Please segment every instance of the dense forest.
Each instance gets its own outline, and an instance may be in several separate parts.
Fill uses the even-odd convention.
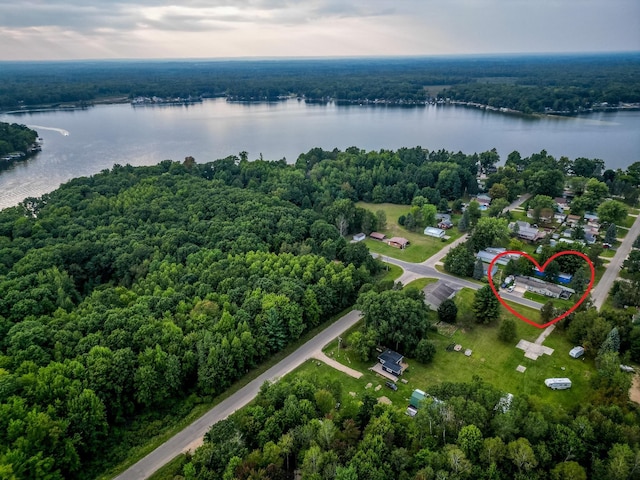
[[[205,437],[205,443],[183,467],[184,479],[268,479],[277,480],[291,478],[295,470],[303,480],[384,480],[477,479],[498,480],[503,479],[602,480],[639,478],[640,452],[637,447],[640,436],[640,420],[637,410],[632,412],[617,406],[600,406],[587,403],[569,412],[552,405],[541,405],[516,396],[508,406],[500,402],[502,393],[476,377],[470,384],[444,383],[434,388],[414,418],[395,406],[379,404],[376,396],[367,391],[358,399],[347,395],[339,381],[327,381],[309,376],[265,385],[254,403],[213,426]]]
[[[75,179],[41,198],[26,198],[20,205],[0,211],[0,478],[90,478],[126,457],[131,447],[159,431],[166,416],[182,417],[197,403],[210,400],[247,371],[334,314],[355,304],[361,294],[370,299],[379,266],[362,243],[346,243],[343,233],[381,229],[383,218],[354,205],[357,200],[410,204],[418,197],[435,205],[477,191],[476,175],[479,163],[486,171],[500,161],[494,150],[473,155],[413,148],[369,153],[354,147],[343,151],[314,149],[300,156],[294,166],[282,161],[248,161],[245,154],[199,165],[191,156],[182,162],[164,161],[153,167],[116,166],[91,177]],[[523,159],[514,151],[503,168],[488,176],[493,186],[501,184],[507,197],[524,189],[553,196],[567,174],[578,172],[597,176],[606,189],[640,184],[638,164],[625,171],[601,170],[599,160],[555,159],[544,152]],[[622,424],[623,415],[611,413]]]
[[[171,97],[226,96],[229,100],[250,101],[272,101],[292,95],[312,101],[334,101],[347,103],[378,102],[401,105],[421,104],[445,98],[519,110],[527,113],[548,111],[573,112],[598,106],[617,107],[620,102],[640,103],[640,57],[636,54],[608,54],[604,55],[506,56],[403,58],[214,61],[208,60],[191,61],[55,62],[2,62],[0,70],[0,108],[5,110],[36,106],[52,106],[63,104],[88,105],[103,98],[147,96]]]
[[[39,136],[35,131],[30,129],[23,125],[0,122],[0,157],[10,153],[19,152],[25,154],[30,151]]]

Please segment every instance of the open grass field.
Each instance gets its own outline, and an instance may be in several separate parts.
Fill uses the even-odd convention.
[[[629,228],[632,226],[636,219],[636,217],[628,215],[627,216],[620,224],[619,222],[618,226]]]
[[[576,303],[572,300],[567,300],[556,298],[550,298],[542,295],[527,291],[523,296],[528,299],[544,304],[548,301],[551,300],[556,308],[570,308]]]
[[[450,338],[433,332],[428,337],[435,343],[437,351],[434,361],[428,365],[423,365],[409,358],[409,368],[401,377],[409,383],[398,382],[398,392],[388,391],[386,396],[392,399],[399,397],[406,400],[414,389],[418,388],[428,392],[430,387],[445,381],[470,382],[475,374],[503,391],[519,395],[535,396],[545,403],[554,402],[569,408],[590,399],[591,391],[588,380],[596,369],[592,360],[576,360],[569,357],[568,352],[573,346],[566,338],[563,332],[556,328],[543,344],[556,350],[551,356],[544,355],[535,361],[524,358],[524,351],[514,348],[519,339],[534,341],[544,331],[520,321],[516,321],[517,339],[507,344],[497,339],[499,322],[511,315],[501,306],[501,319],[494,325],[474,325],[472,329],[459,328]],[[324,352],[345,364],[367,374],[361,380],[370,379],[372,374],[368,369],[374,362],[358,362],[348,348],[339,351],[335,342],[328,345]],[[574,386],[568,391],[553,391],[544,386],[544,379],[551,377],[569,377]],[[462,289],[455,298],[460,311],[470,308],[474,293],[469,289]],[[519,305],[509,304],[518,312],[539,322],[539,311]],[[473,353],[469,358],[461,352],[447,351],[447,346],[453,343],[462,345],[463,349],[471,349]],[[518,364],[527,368],[523,374],[515,371]]]
[[[403,237],[409,240],[410,244],[406,249],[402,250],[389,246],[385,243],[367,238],[365,242],[370,251],[386,256],[410,262],[418,263],[424,261],[436,253],[448,244],[458,238],[463,234],[454,227],[446,232],[451,238],[445,242],[435,238],[424,235],[422,228],[412,232],[399,225],[397,221],[401,215],[405,215],[409,212],[410,206],[406,205],[399,205],[386,203],[378,204],[358,202],[356,206],[375,212],[382,209],[385,213],[387,218],[387,228],[381,231],[388,237],[398,236]]]

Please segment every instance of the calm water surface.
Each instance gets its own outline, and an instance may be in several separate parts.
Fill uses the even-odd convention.
[[[92,175],[115,164],[150,165],[165,159],[182,161],[189,154],[202,163],[247,151],[250,158],[281,159],[294,162],[299,154],[315,147],[344,149],[352,145],[367,150],[394,149],[419,145],[430,150],[442,149],[472,153],[496,148],[503,159],[515,149],[525,156],[544,150],[555,156],[601,158],[609,168],[623,168],[640,159],[640,111],[603,113],[571,118],[528,118],[462,107],[434,106],[411,108],[364,106],[309,105],[293,100],[271,104],[231,104],[222,99],[212,99],[196,105],[133,107],[127,104],[98,106],[86,110],[34,112],[20,115],[2,114],[0,121],[22,123],[34,127],[44,140],[43,151],[31,159],[0,172],[0,209],[15,205],[28,196],[38,196],[51,191],[71,178]]]

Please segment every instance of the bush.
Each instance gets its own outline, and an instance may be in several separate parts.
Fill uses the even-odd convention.
[[[416,350],[416,360],[423,364],[430,363],[433,359],[436,352],[436,348],[434,343],[426,339],[419,340]]]
[[[506,343],[513,342],[517,336],[515,319],[514,321],[512,318],[506,318],[501,322],[498,333],[498,339]]]

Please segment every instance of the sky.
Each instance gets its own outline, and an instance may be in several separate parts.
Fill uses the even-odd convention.
[[[0,60],[52,60],[75,59],[280,57],[388,56],[407,55],[453,55],[464,54],[640,51],[640,0],[303,0],[184,0],[179,3],[157,0],[0,0]]]

